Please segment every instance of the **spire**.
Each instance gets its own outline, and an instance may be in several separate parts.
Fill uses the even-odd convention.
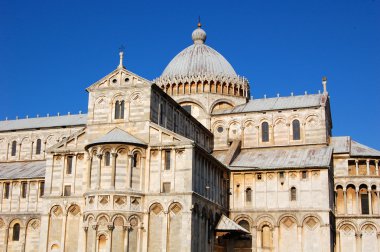
[[[124,46],[122,45],[119,49],[119,64],[118,68],[122,68],[124,67],[123,64]]]
[[[200,27],[202,26],[200,16],[198,16],[198,25],[197,23],[198,28],[202,28]]]
[[[323,90],[323,94],[327,94],[327,86],[326,88],[327,84],[327,77],[325,76],[323,76],[322,80]]]

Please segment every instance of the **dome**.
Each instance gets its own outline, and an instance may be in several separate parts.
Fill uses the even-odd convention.
[[[218,52],[204,43],[206,40],[206,33],[199,24],[197,29],[193,30],[192,37],[194,44],[186,48],[174,57],[162,73],[161,77],[174,77],[197,76],[206,74],[216,76],[237,77],[237,74],[229,62]]]

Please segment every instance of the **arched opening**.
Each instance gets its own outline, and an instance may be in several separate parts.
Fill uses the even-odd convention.
[[[344,196],[343,187],[339,185],[339,186],[336,187],[336,209],[338,214],[344,214],[345,209],[344,202]]]
[[[297,120],[293,120],[292,122],[293,136],[293,140],[300,140],[300,124],[299,120],[295,119]]]
[[[361,214],[366,215],[370,213],[369,202],[369,200],[368,189],[366,185],[360,185],[359,189],[360,203],[361,210]]]
[[[12,241],[19,241],[20,237],[20,225],[21,224],[17,223],[13,225],[12,236]]]
[[[354,185],[348,185],[346,191],[346,198],[347,198],[346,202],[347,206],[346,205],[347,210],[347,214],[353,214],[357,213],[357,209],[356,204],[357,206],[356,197],[356,189]]]
[[[102,234],[102,236],[101,234],[98,238],[98,251],[101,252],[106,252],[107,250],[107,245],[106,247],[107,240],[106,236]]]
[[[109,151],[107,151],[104,156],[104,166],[110,166],[110,156],[111,156]]]
[[[291,187],[290,194],[290,200],[292,201],[296,201],[297,199],[297,191],[295,187]]]
[[[263,142],[269,142],[269,126],[268,122],[263,122],[261,125],[262,141]]]
[[[271,228],[267,225],[264,225],[262,228],[262,238],[261,236],[262,241],[262,245],[263,251],[271,251],[271,250],[273,246],[273,240]]]
[[[16,141],[12,141],[11,150],[11,156],[16,156],[17,141],[16,143]]]
[[[37,155],[41,154],[41,139],[37,139],[36,144],[36,150],[35,154]]]

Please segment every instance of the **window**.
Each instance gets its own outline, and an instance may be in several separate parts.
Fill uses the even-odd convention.
[[[165,170],[170,170],[170,166],[171,164],[170,165],[171,158],[171,154],[170,156],[171,151],[169,150],[165,150]]]
[[[138,153],[134,153],[133,157],[132,158],[132,167],[139,167],[140,165],[140,157]]]
[[[291,189],[291,201],[296,201],[296,189],[297,188],[293,187]]]
[[[15,141],[12,142],[11,151],[11,156],[16,156],[16,154],[17,142]]]
[[[191,105],[186,105],[182,106],[190,115],[191,113],[192,109]]]
[[[169,182],[165,182],[163,183],[162,192],[165,193],[170,193],[171,185],[171,183]]]
[[[44,194],[44,182],[41,182],[40,185],[39,191],[39,195],[41,198]]]
[[[106,166],[110,166],[110,152],[106,152],[105,154],[104,165]]]
[[[21,196],[22,198],[26,198],[27,194],[27,182],[22,182],[21,185]]]
[[[279,178],[282,179],[284,178],[284,172],[279,172]]]
[[[252,189],[248,187],[246,190],[246,202],[251,202],[252,200]]]
[[[71,196],[71,186],[69,185],[65,185],[64,188],[64,196]]]
[[[263,122],[261,126],[262,130],[262,142],[269,142],[269,124],[267,122]]]
[[[116,101],[115,104],[115,119],[123,119],[124,117],[124,113],[125,101],[123,100],[121,101]]]
[[[293,140],[300,140],[300,124],[299,120],[293,120],[292,124],[293,132]]]
[[[307,179],[307,171],[302,171],[302,179]]]
[[[11,183],[7,182],[5,183],[4,184],[4,199],[9,199],[10,189],[10,184]]]
[[[37,155],[41,154],[41,139],[37,139],[36,144],[36,150],[35,154]]]
[[[13,227],[12,240],[15,241],[19,241],[20,235],[20,224],[16,223],[16,225],[15,223]]]
[[[73,156],[67,156],[66,172],[66,174],[72,174],[73,162]]]
[[[262,175],[263,174],[259,173],[257,175],[257,180],[261,180],[262,179]]]

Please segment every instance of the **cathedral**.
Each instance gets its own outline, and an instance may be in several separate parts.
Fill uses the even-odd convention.
[[[93,252],[113,251],[138,252],[204,252],[208,251],[227,252],[365,252],[380,251],[380,152],[357,142],[349,136],[332,136],[333,123],[326,77],[322,77],[321,92],[314,94],[268,97],[256,100],[251,97],[249,81],[237,74],[229,62],[218,52],[206,44],[206,33],[199,24],[192,34],[193,43],[175,56],[158,78],[149,80],[129,71],[123,64],[123,52],[120,52],[120,61],[115,70],[96,82],[88,85],[88,113],[60,115],[0,121],[0,252],[70,252],[74,251]]]

